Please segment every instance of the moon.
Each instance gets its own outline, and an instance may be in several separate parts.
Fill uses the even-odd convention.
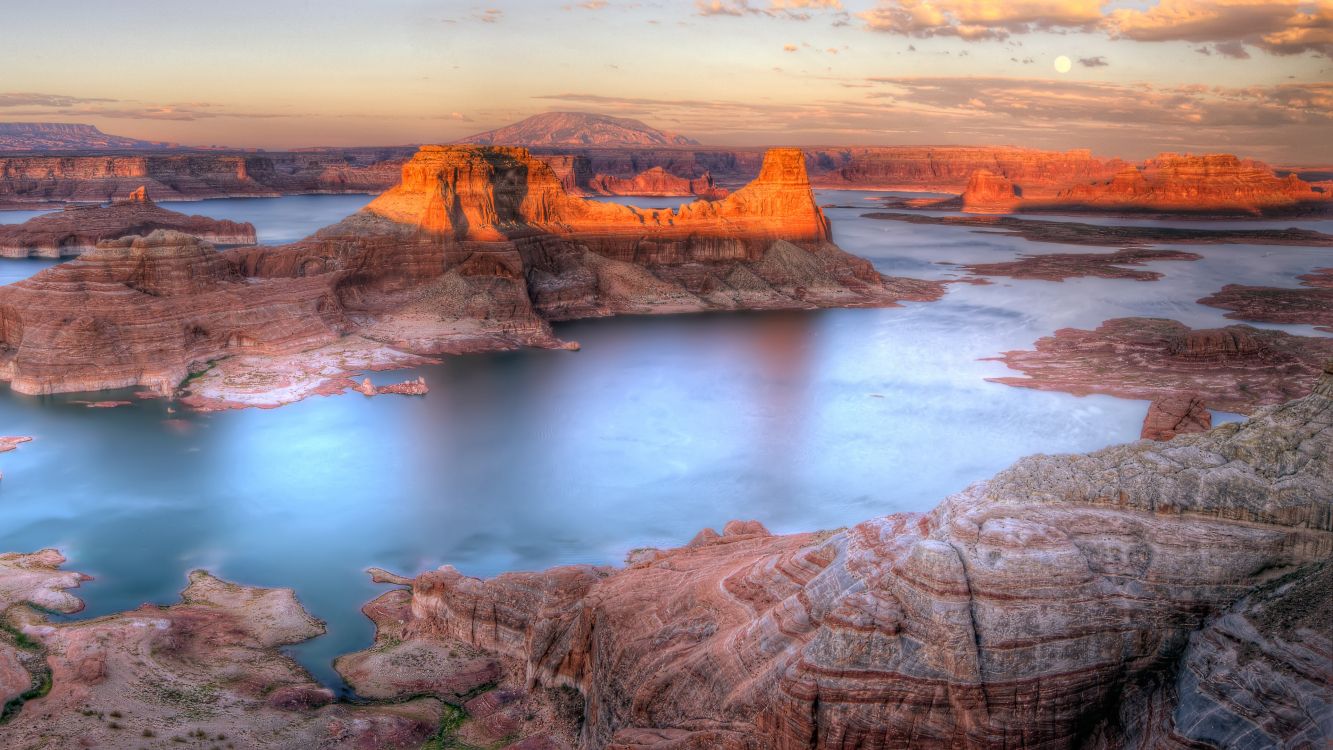
[[[1072,63],[1069,57],[1062,55],[1055,58],[1054,63],[1055,70],[1060,73],[1068,73],[1072,67]]]

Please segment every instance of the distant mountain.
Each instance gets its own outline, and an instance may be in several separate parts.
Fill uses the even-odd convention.
[[[147,141],[102,133],[96,126],[83,124],[9,122],[0,122],[0,152],[35,152],[58,151],[161,149],[176,147],[176,144]]]
[[[638,120],[579,112],[552,112],[533,116],[514,124],[463,139],[461,143],[492,145],[537,146],[680,146],[699,145],[696,140],[653,128]]]

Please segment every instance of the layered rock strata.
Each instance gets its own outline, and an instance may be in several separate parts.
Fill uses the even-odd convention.
[[[0,289],[0,379],[8,380],[16,391],[35,394],[143,386],[165,395],[173,393],[181,381],[218,358],[241,353],[278,354],[335,342],[347,327],[339,304],[325,282],[319,278],[270,281],[247,279],[209,244],[190,235],[160,230],[146,236],[101,242],[92,252]]]
[[[1235,319],[1284,324],[1302,324],[1315,326],[1319,330],[1333,333],[1333,268],[1322,268],[1298,277],[1301,287],[1293,288],[1228,285],[1218,292],[1198,300],[1198,303],[1229,310],[1226,317]]]
[[[834,532],[772,536],[756,523],[734,522],[679,549],[639,551],[625,570],[578,566],[474,580],[448,567],[422,574],[368,607],[393,643],[464,644],[521,668],[529,693],[557,686],[574,687],[584,701],[580,748],[758,748],[1161,747],[1316,746],[1333,736],[1333,677],[1327,659],[1333,641],[1319,613],[1331,600],[1327,560],[1333,549],[1333,379],[1326,373],[1310,395],[1285,405],[1259,409],[1250,421],[1161,442],[1145,441],[1082,455],[1032,457],[946,500],[933,512],[895,514]]]
[[[1094,330],[1066,328],[1038,340],[1032,350],[1006,352],[998,359],[1026,376],[990,379],[1011,386],[1067,392],[1079,396],[1097,393],[1135,399],[1199,395],[1213,408],[1248,415],[1260,406],[1277,404],[1306,395],[1323,362],[1333,356],[1333,338],[1295,336],[1278,331],[1235,325],[1214,329],[1192,329],[1177,321],[1151,318],[1123,318],[1106,321]]]
[[[1020,198],[1017,189],[1008,178],[985,169],[980,169],[973,172],[961,196],[962,210],[972,213],[1009,213],[1018,205]]]
[[[253,244],[256,240],[255,228],[252,224],[187,215],[162,208],[152,201],[145,187],[140,187],[123,200],[115,201],[109,205],[69,206],[60,212],[39,216],[17,225],[0,225],[0,257],[40,257],[55,258],[73,256],[92,250],[98,242],[134,235],[146,235],[157,230],[170,230],[185,233],[216,244],[229,245]]]
[[[269,406],[353,387],[355,370],[423,365],[429,356],[530,346],[577,348],[552,336],[549,321],[611,314],[879,305],[939,298],[941,283],[881,276],[868,261],[844,253],[830,242],[829,223],[814,201],[799,150],[771,150],[758,180],[718,201],[697,201],[673,210],[650,210],[571,197],[549,166],[522,149],[425,146],[403,169],[400,183],[351,217],[291,246],[238,248],[219,253],[206,244],[173,232],[101,244],[94,252],[0,290],[0,376],[21,392],[36,393],[143,385],[168,394],[189,375],[190,403],[202,408]]]
[[[64,558],[51,549],[34,555],[0,555],[0,602],[5,624],[0,634],[0,701],[6,705],[5,720],[0,726],[0,745],[16,748],[51,747],[164,747],[195,743],[203,747],[306,748],[416,748],[437,733],[446,706],[436,698],[415,698],[398,704],[372,707],[335,704],[333,692],[319,685],[280,649],[324,633],[324,626],[303,610],[291,590],[251,588],[225,582],[196,570],[176,606],[145,605],[133,611],[82,621],[53,623],[46,613],[77,611],[83,605],[65,590],[77,586],[85,577],[58,569]]]
[[[267,197],[292,194],[350,193],[377,193],[395,184],[403,161],[411,155],[412,149],[373,149],[367,148],[256,154],[219,152],[94,155],[37,155],[0,157],[0,207],[25,208],[69,202],[101,203],[124,199],[144,185],[157,200],[168,201],[231,197]]]

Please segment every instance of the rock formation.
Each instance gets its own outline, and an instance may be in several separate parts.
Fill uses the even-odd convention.
[[[984,213],[1009,212],[1144,212],[1199,215],[1222,214],[1256,215],[1327,212],[1333,205],[1333,195],[1289,173],[1280,179],[1269,165],[1228,154],[1185,155],[1165,153],[1138,166],[1124,165],[1109,178],[1069,185],[1053,193],[1045,185],[1007,179],[982,168],[975,171],[959,201],[917,201],[916,207],[949,208],[960,202],[964,211]]]
[[[588,189],[595,194],[625,196],[683,196],[694,195],[710,200],[716,200],[724,197],[729,193],[726,189],[718,187],[709,173],[705,171],[700,177],[691,179],[674,176],[661,167],[654,167],[627,179],[606,175],[595,175],[588,183]]]
[[[853,147],[811,150],[811,166],[816,186],[872,189],[929,191],[958,193],[964,190],[976,172],[981,170],[1021,187],[1024,196],[1051,195],[1074,184],[1112,176],[1125,162],[1096,158],[1089,150],[1053,151],[1008,147],[929,147],[902,146],[898,147]]]
[[[69,206],[60,212],[39,216],[19,225],[0,225],[0,257],[64,257],[78,255],[91,250],[98,242],[133,235],[145,235],[157,230],[179,231],[213,243],[228,245],[253,244],[256,240],[255,229],[252,224],[213,219],[202,216],[189,216],[162,208],[151,200],[145,187],[141,186],[126,198],[107,205]]]
[[[659,146],[684,146],[697,145],[697,141],[653,128],[637,120],[580,112],[549,112],[530,117],[508,126],[474,135],[459,141],[465,144],[508,146],[605,146],[624,147]]]
[[[1215,329],[1192,329],[1174,320],[1143,318],[1120,318],[1106,321],[1094,331],[1066,328],[1038,340],[1031,351],[1007,351],[998,359],[1027,377],[1003,377],[990,380],[1014,386],[1066,392],[1081,396],[1097,392],[1134,400],[1199,395],[1213,408],[1247,415],[1262,405],[1278,404],[1305,395],[1324,361],[1333,356],[1333,338],[1292,336],[1283,332],[1238,325]]]
[[[1303,324],[1315,326],[1319,330],[1333,333],[1333,268],[1321,268],[1299,277],[1301,288],[1264,287],[1237,285],[1228,285],[1218,292],[1197,301],[1201,304],[1230,310],[1226,317],[1235,319],[1284,324]]]
[[[346,326],[340,307],[322,279],[293,279],[276,282],[246,279],[206,241],[177,232],[158,230],[147,236],[105,241],[81,257],[43,271],[28,279],[0,288],[0,379],[9,380],[16,391],[30,393],[94,390],[141,385],[169,395],[184,378],[218,358],[243,352],[273,354],[311,348],[335,341]]]
[[[1261,408],[1250,421],[1160,443],[1145,441],[1083,455],[1035,456],[946,500],[935,511],[880,517],[840,531],[773,536],[756,523],[734,522],[679,549],[639,552],[626,570],[577,566],[477,580],[447,567],[421,575],[366,607],[383,632],[382,654],[457,647],[460,671],[474,675],[490,654],[525,676],[524,701],[560,685],[576,689],[583,702],[580,748],[758,748],[1157,747],[1315,747],[1333,737],[1333,673],[1326,658],[1333,646],[1325,614],[1333,599],[1328,560],[1333,546],[1333,373],[1327,373],[1309,396],[1281,406]],[[410,693],[412,672],[392,671],[396,694]],[[339,665],[358,680],[371,656]],[[432,666],[420,676],[450,691]]]
[[[971,213],[1009,213],[1019,204],[1019,195],[1014,185],[1008,178],[985,169],[979,169],[972,173],[961,197],[963,211]]]
[[[1130,267],[1152,262],[1169,260],[1192,261],[1202,258],[1199,254],[1176,250],[1126,249],[1104,254],[1060,253],[1024,255],[1013,261],[983,264],[968,264],[961,267],[973,274],[984,276],[1002,276],[1020,279],[1033,279],[1060,281],[1069,278],[1090,277],[1152,281],[1162,277],[1162,273]]]
[[[1146,414],[1141,433],[1141,438],[1163,441],[1169,440],[1180,434],[1205,432],[1212,428],[1212,416],[1201,397],[1194,395],[1172,395],[1157,398],[1152,401]]]
[[[365,378],[355,390],[367,396],[372,396],[388,394],[411,395],[424,395],[428,393],[429,389],[423,377],[418,377],[417,379],[383,386],[375,386],[369,378]]]
[[[291,246],[218,251],[176,232],[104,243],[93,252],[0,290],[0,376],[21,392],[42,393],[142,385],[167,394],[191,374],[189,403],[198,407],[267,406],[355,387],[354,371],[421,365],[432,355],[532,346],[576,348],[553,337],[548,321],[601,315],[897,304],[898,299],[931,300],[943,294],[941,283],[880,276],[869,263],[833,246],[827,220],[814,202],[799,150],[772,149],[757,180],[722,200],[694,202],[674,210],[649,210],[570,197],[551,168],[522,148],[427,146],[402,168],[402,180],[360,212]]]
[[[157,201],[171,201],[231,197],[268,197],[291,194],[334,193],[377,193],[396,183],[402,162],[413,153],[411,149],[372,149],[368,148],[255,154],[222,152],[52,156],[38,155],[0,157],[0,208],[27,208],[70,202],[101,203],[123,199],[144,185]]]
[[[79,585],[84,576],[58,570],[64,558],[52,549],[32,555],[0,555],[0,606],[5,622],[0,634],[0,698],[6,720],[0,724],[0,747],[164,747],[198,743],[203,747],[313,747],[345,749],[419,747],[437,731],[446,708],[438,699],[422,698],[376,707],[335,704],[333,693],[319,684],[279,649],[324,633],[324,626],[303,610],[291,590],[253,588],[226,583],[201,571],[193,572],[179,604],[167,607],[146,605],[130,612],[85,621],[50,622],[46,612],[75,612],[83,605],[65,590]]]

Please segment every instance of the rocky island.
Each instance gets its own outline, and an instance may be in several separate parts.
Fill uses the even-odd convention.
[[[530,346],[566,347],[551,334],[549,321],[618,314],[886,305],[939,298],[941,283],[881,276],[869,262],[838,250],[810,188],[800,150],[771,149],[757,180],[719,201],[698,201],[673,210],[649,210],[570,197],[550,167],[523,149],[472,146],[424,147],[403,167],[401,182],[354,216],[290,246],[217,251],[209,244],[174,231],[107,242],[80,258],[0,290],[0,377],[21,393],[49,393],[140,385],[169,396],[191,375],[188,388],[198,406],[272,405],[354,386],[353,371],[420,364],[425,356]]]
[[[251,224],[187,215],[162,208],[151,199],[145,187],[140,187],[123,200],[117,200],[107,205],[71,205],[58,212],[39,216],[17,225],[0,225],[0,257],[44,257],[53,258],[75,256],[92,250],[99,242],[134,235],[145,235],[158,230],[178,231],[215,244],[226,245],[253,244],[256,240],[255,228]]]
[[[1302,286],[1293,288],[1228,285],[1219,291],[1197,301],[1201,304],[1229,310],[1226,317],[1244,320],[1274,323],[1311,325],[1322,331],[1333,333],[1333,268],[1322,268],[1298,277]]]
[[[998,359],[1027,377],[1000,377],[991,380],[1007,385],[1083,395],[1098,393],[1133,399],[1201,396],[1211,407],[1243,414],[1304,395],[1324,362],[1333,356],[1333,338],[1296,336],[1279,331],[1236,325],[1215,329],[1193,329],[1173,320],[1149,318],[1121,318],[1106,321],[1094,330],[1062,329],[1037,341],[1032,351],[1007,351]]]

